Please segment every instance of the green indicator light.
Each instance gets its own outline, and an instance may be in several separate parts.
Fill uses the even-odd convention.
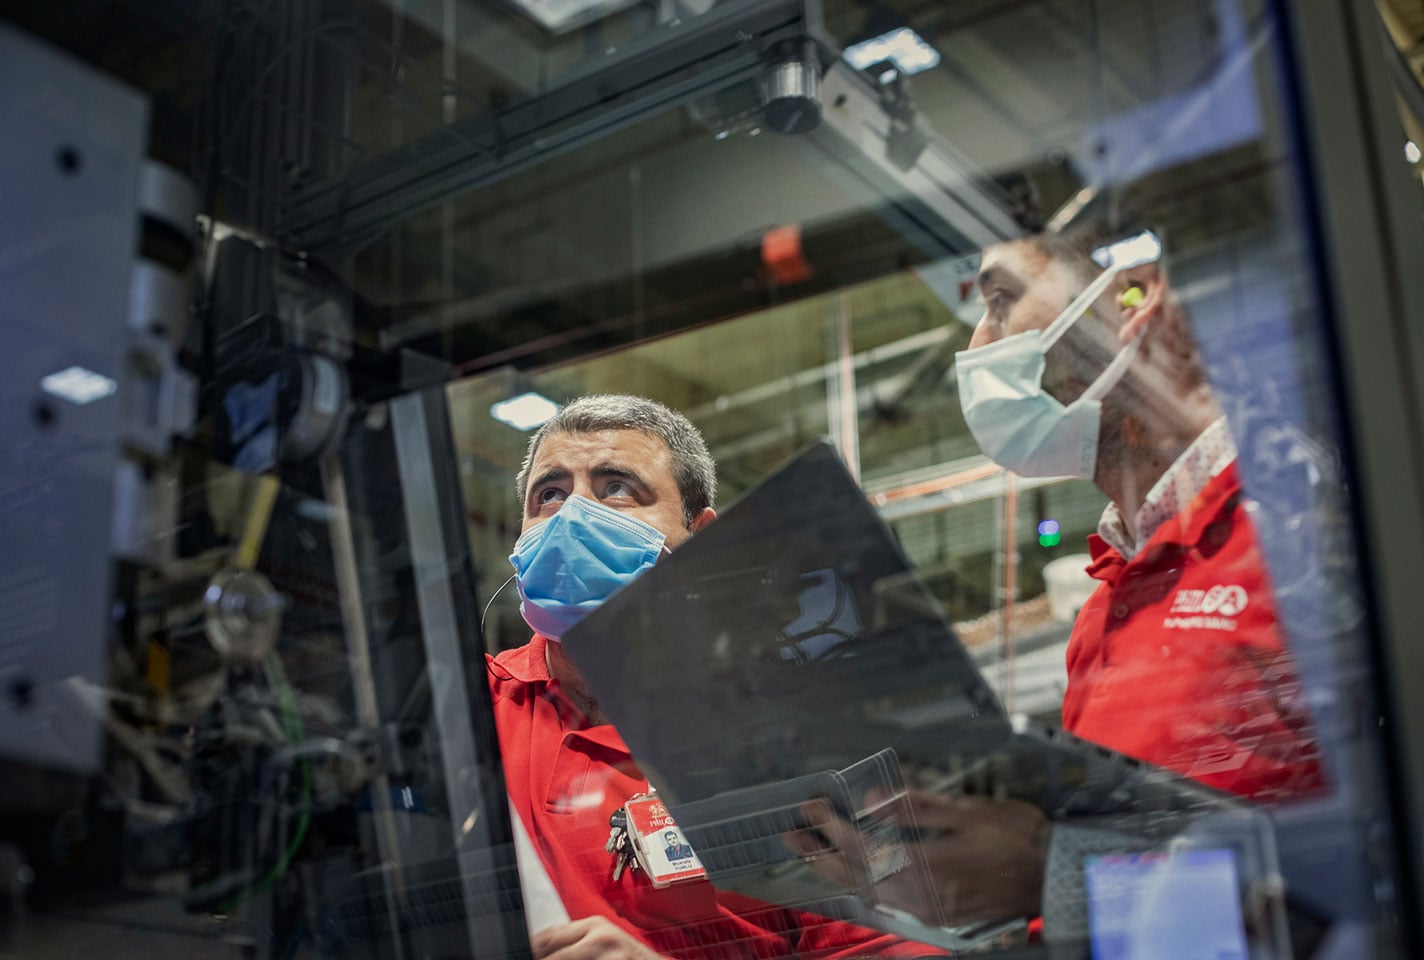
[[[1041,546],[1046,548],[1057,546],[1061,541],[1061,534],[1057,532],[1041,534],[1038,539]]]

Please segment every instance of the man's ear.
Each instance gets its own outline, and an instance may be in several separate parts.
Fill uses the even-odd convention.
[[[689,528],[694,533],[701,530],[717,518],[716,512],[710,507],[705,507],[693,520]]]
[[[1127,283],[1126,289],[1118,298],[1124,321],[1119,331],[1120,341],[1125,344],[1135,338],[1153,318],[1160,314],[1164,303],[1166,282],[1162,270],[1155,264],[1146,264],[1124,272]]]

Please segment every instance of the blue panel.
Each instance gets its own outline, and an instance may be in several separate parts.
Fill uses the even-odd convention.
[[[111,530],[126,356],[128,291],[140,225],[135,205],[139,168],[145,147],[147,112],[144,100],[104,77],[5,30],[0,30],[0,185],[0,326],[5,339],[0,387],[0,519],[4,548],[0,553],[0,755],[85,771],[98,766],[102,706],[82,700],[83,682],[99,680],[109,631]]]

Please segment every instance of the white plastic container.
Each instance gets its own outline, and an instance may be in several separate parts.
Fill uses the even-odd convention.
[[[1072,554],[1054,560],[1045,565],[1043,572],[1050,612],[1055,621],[1072,622],[1078,611],[1092,593],[1097,584],[1085,571],[1092,558],[1087,554]]]

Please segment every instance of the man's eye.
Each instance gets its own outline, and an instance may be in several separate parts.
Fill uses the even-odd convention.
[[[538,492],[537,499],[540,504],[544,504],[557,501],[564,499],[563,491],[558,488],[552,487],[548,487]]]
[[[630,497],[634,495],[633,489],[627,482],[619,480],[611,480],[605,488],[604,495],[610,497]]]

